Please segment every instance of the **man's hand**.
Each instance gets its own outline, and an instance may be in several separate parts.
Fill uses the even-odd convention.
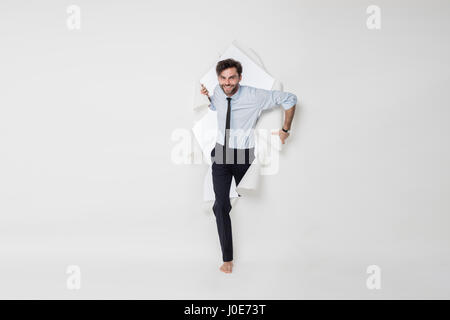
[[[206,95],[209,99],[209,93],[207,89],[205,88],[203,84],[201,84],[201,94]]]
[[[282,144],[285,144],[285,140],[288,138],[289,134],[290,133],[287,133],[280,129],[278,132],[271,133],[274,135],[279,135],[280,139],[282,142]]]

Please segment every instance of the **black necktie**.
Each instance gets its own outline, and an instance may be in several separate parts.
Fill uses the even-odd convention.
[[[228,103],[227,113],[226,118],[225,137],[225,144],[224,142],[225,149],[227,149],[229,144],[229,139],[230,123],[231,105],[231,97],[227,97]]]

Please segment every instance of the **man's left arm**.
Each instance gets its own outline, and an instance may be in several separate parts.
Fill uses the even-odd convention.
[[[282,142],[284,144],[286,139],[288,138],[291,127],[292,121],[294,116],[296,105],[294,105],[290,108],[285,110],[284,123],[282,129],[281,129],[276,133],[274,133],[279,135]]]
[[[282,129],[275,133],[273,133],[279,135],[281,140],[283,144],[289,135],[289,133],[294,115],[297,102],[297,96],[294,94],[288,92],[284,92],[276,90],[272,90],[256,89],[256,94],[257,94],[261,111],[270,109],[275,107],[281,105],[285,111],[284,123]]]

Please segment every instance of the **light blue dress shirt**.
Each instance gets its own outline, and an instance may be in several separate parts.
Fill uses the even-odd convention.
[[[255,146],[254,139],[254,129],[262,111],[281,106],[286,110],[297,104],[297,96],[291,93],[274,90],[267,90],[239,84],[238,90],[231,98],[230,134],[229,147],[239,149],[252,148]],[[228,105],[227,96],[222,89],[218,83],[210,99],[209,109],[217,112],[218,129],[217,134],[217,143],[224,145],[226,120],[226,117]]]

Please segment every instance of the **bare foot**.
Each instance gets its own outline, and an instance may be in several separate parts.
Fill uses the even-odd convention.
[[[226,273],[230,273],[232,272],[233,262],[231,261],[226,261],[228,262],[224,262],[222,266],[219,268],[222,272]]]

